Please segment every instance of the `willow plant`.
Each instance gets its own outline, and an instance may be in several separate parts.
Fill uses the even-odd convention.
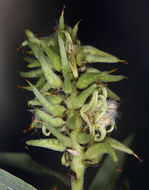
[[[30,30],[26,29],[25,33],[28,39],[22,43],[21,47],[28,46],[31,50],[27,51],[30,56],[24,57],[24,60],[28,62],[27,68],[31,68],[32,70],[25,72],[20,72],[20,76],[27,78],[33,78],[38,80],[35,84],[31,83],[30,79],[26,80],[29,86],[22,87],[32,92],[35,96],[35,98],[28,101],[28,106],[32,106],[34,115],[31,125],[31,128],[36,128],[41,129],[45,139],[29,140],[25,143],[28,145],[46,148],[56,151],[63,152],[61,160],[62,165],[70,168],[71,178],[71,190],[83,190],[84,174],[86,168],[92,165],[99,163],[105,153],[110,155],[118,170],[118,160],[115,149],[131,154],[138,158],[136,154],[129,148],[115,139],[109,137],[109,134],[115,129],[115,119],[117,116],[117,109],[120,98],[104,84],[108,82],[116,82],[126,78],[126,76],[110,74],[114,71],[102,71],[90,66],[90,63],[112,63],[125,62],[114,56],[89,45],[85,46],[77,39],[77,34],[79,22],[72,28],[64,24],[64,10],[63,10],[59,20],[59,24],[54,34],[44,37],[36,37]]]

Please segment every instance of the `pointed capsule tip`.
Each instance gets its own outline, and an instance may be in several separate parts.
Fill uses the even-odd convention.
[[[59,32],[60,30],[58,26],[54,26],[54,30]]]
[[[129,63],[125,60],[121,60],[120,62],[127,65]]]
[[[17,52],[19,52],[21,47],[21,46],[17,48]]]
[[[28,150],[29,150],[29,148],[26,144],[25,146],[25,149]]]
[[[66,7],[65,3],[63,6],[62,13],[63,15],[64,13],[64,11]]]
[[[125,79],[130,80],[130,77],[126,77],[125,75]]]
[[[32,85],[28,79],[25,79],[27,83],[31,86],[32,86]]]
[[[80,22],[82,22],[82,19],[80,19],[77,23],[79,26]]]
[[[143,161],[143,159],[142,159],[134,153],[133,154],[140,162],[141,164]]]
[[[20,89],[26,89],[26,86],[24,86],[18,85],[17,88]]]
[[[52,190],[58,190],[56,186],[54,186]]]
[[[120,101],[120,103],[124,103],[124,99],[121,98]]]
[[[118,68],[115,68],[111,70],[107,73],[112,73],[118,70]]]
[[[108,83],[106,81],[104,84],[104,87],[107,87],[108,85]]]
[[[30,127],[24,130],[23,129],[23,133],[26,133],[32,130],[34,127],[30,126],[28,126]]]
[[[116,163],[116,171],[120,173],[123,171],[119,168],[119,165],[117,161]]]
[[[24,30],[28,29],[28,27],[26,26],[24,26]]]
[[[119,168],[116,168],[116,171],[120,173],[123,171]]]
[[[129,63],[127,61],[123,62],[123,63],[127,65]]]

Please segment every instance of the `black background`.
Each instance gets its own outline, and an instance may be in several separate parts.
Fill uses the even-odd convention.
[[[148,171],[148,131],[148,119],[149,117],[148,112],[149,104],[148,100],[149,92],[148,78],[149,66],[149,1],[145,0],[108,0],[104,1],[98,0],[87,1],[71,0],[20,0],[0,0],[0,110],[0,151],[23,152],[25,142],[23,137],[31,138],[38,138],[38,133],[33,134],[33,137],[28,136],[33,133],[23,135],[22,131],[29,126],[31,119],[31,114],[26,104],[30,97],[30,94],[22,90],[17,90],[17,85],[21,84],[25,84],[24,80],[20,78],[16,70],[23,68],[23,63],[21,59],[21,54],[15,51],[24,38],[24,26],[26,26],[34,32],[40,35],[47,35],[53,32],[53,28],[57,24],[63,4],[66,4],[65,17],[66,24],[73,26],[80,18],[83,20],[80,24],[78,35],[83,44],[90,44],[100,49],[113,54],[128,61],[129,65],[119,64],[113,64],[109,65],[102,64],[98,64],[98,68],[105,69],[118,68],[117,74],[122,74],[129,76],[130,80],[126,80],[122,82],[113,84],[112,87],[124,100],[119,109],[120,114],[120,118],[117,125],[117,129],[112,135],[119,140],[123,139],[132,132],[135,134],[135,138],[131,146],[140,157],[145,161],[141,164],[134,158],[129,155],[122,176],[129,179],[131,184],[132,190],[147,189]],[[53,169],[58,168],[62,173],[64,170],[60,163],[60,156],[51,151],[35,148],[30,148],[29,152],[36,160]],[[27,176],[25,173],[12,172],[37,187],[35,179]],[[95,168],[90,168],[86,177],[87,185],[94,174]]]

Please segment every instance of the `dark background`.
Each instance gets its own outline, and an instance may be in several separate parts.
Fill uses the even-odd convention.
[[[15,0],[11,1],[7,0],[0,0],[0,110],[0,151],[19,152],[24,152],[25,137],[30,140],[30,134],[35,132],[23,135],[22,131],[29,126],[31,119],[31,115],[26,104],[30,97],[29,93],[17,89],[17,85],[21,84],[25,84],[23,79],[21,79],[16,71],[21,69],[23,63],[21,59],[21,54],[15,51],[24,38],[24,26],[26,26],[34,32],[40,35],[47,35],[53,32],[53,27],[57,24],[63,4],[66,4],[65,17],[66,24],[73,26],[80,18],[84,21],[81,22],[78,35],[83,44],[90,44],[100,49],[113,54],[128,61],[129,65],[119,64],[106,65],[100,64],[98,68],[110,69],[117,67],[118,73],[129,76],[130,80],[126,80],[122,82],[113,84],[112,87],[124,100],[119,109],[120,114],[120,118],[117,125],[117,129],[112,135],[119,140],[122,140],[131,133],[135,133],[135,138],[131,147],[133,148],[138,155],[145,160],[141,165],[134,157],[128,156],[129,158],[123,171],[123,177],[129,179],[131,184],[132,190],[147,189],[146,185],[148,181],[148,144],[149,137],[148,121],[149,117],[148,112],[149,104],[148,100],[149,90],[148,80],[149,62],[149,1],[145,0],[109,0],[105,1],[97,0],[87,1],[71,0]],[[58,168],[62,173],[64,170],[60,163],[60,156],[51,151],[35,148],[30,148],[29,153],[38,161],[53,169]],[[13,171],[17,175],[36,186],[36,182],[38,183],[35,179]],[[86,182],[94,175],[94,168],[91,168],[86,176]],[[32,136],[38,138],[36,131]]]

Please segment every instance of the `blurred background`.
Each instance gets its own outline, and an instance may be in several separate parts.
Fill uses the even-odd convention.
[[[47,35],[54,32],[54,26],[56,26],[64,3],[66,5],[65,16],[65,23],[72,26],[79,20],[82,19],[79,28],[78,37],[83,44],[92,45],[104,51],[108,52],[128,61],[128,65],[121,64],[113,64],[109,65],[104,64],[96,65],[99,69],[107,69],[118,68],[117,74],[122,74],[128,76],[130,80],[125,80],[121,82],[110,85],[115,92],[123,99],[119,109],[119,119],[117,125],[117,130],[113,131],[113,135],[117,140],[122,140],[129,134],[134,133],[135,137],[131,148],[145,161],[141,164],[133,157],[129,155],[124,169],[122,173],[122,177],[130,181],[132,190],[138,190],[146,186],[148,178],[148,145],[149,147],[148,138],[149,131],[148,126],[148,121],[149,117],[148,113],[149,103],[148,99],[149,93],[148,77],[149,71],[149,1],[145,0],[127,0],[123,1],[115,0],[104,1],[100,0],[88,0],[84,1],[74,0],[15,0],[11,1],[7,0],[0,0],[0,110],[0,151],[15,152],[28,152],[34,159],[48,167],[62,172],[66,170],[60,163],[61,153],[58,157],[57,153],[33,147],[28,150],[24,150],[25,140],[33,138],[39,138],[36,130],[24,135],[22,131],[28,127],[31,121],[32,116],[26,103],[30,98],[30,93],[17,88],[18,85],[24,85],[25,81],[19,75],[16,71],[24,68],[20,52],[16,52],[24,37],[24,27],[27,27],[39,35]],[[23,179],[40,189],[40,186],[35,178],[23,173],[12,170],[14,174],[19,176]],[[95,174],[96,168],[91,168],[87,170],[86,179],[91,179]],[[88,185],[90,180],[86,180],[86,188]],[[7,170],[12,171],[8,167]]]

